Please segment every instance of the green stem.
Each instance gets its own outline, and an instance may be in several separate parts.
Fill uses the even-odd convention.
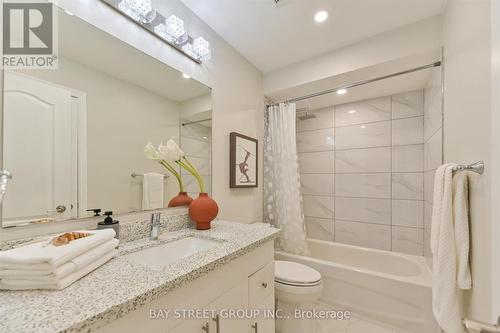
[[[201,176],[194,166],[188,162],[189,164],[184,163],[180,160],[179,160],[175,162],[195,177],[200,187],[200,191],[201,193],[205,193],[205,189],[204,182]]]
[[[160,160],[159,163],[173,174],[176,178],[178,182],[179,186],[179,191],[181,192],[185,192],[185,190],[182,178],[180,174],[167,162],[163,160]]]

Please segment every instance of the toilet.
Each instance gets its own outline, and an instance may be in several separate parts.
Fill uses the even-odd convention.
[[[276,322],[276,332],[283,333],[294,333],[315,332],[315,324],[313,319],[301,318],[296,318],[295,314],[297,310],[313,310],[315,307],[315,302],[319,299],[323,287],[321,274],[313,268],[296,262],[282,261],[275,261],[275,290],[277,315]]]

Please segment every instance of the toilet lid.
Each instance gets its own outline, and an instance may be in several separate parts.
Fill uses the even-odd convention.
[[[298,263],[286,261],[275,261],[275,281],[289,285],[304,286],[318,285],[321,281],[321,274],[314,269],[305,265]]]

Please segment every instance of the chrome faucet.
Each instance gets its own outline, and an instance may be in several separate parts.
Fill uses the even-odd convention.
[[[150,238],[150,240],[157,240],[158,238],[159,233],[160,221],[161,213],[153,213],[151,216]]]

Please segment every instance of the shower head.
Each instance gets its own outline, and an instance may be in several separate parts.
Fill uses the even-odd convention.
[[[299,115],[299,114],[297,115],[297,119],[303,121],[303,120],[307,120],[316,118],[316,115],[312,113],[309,113],[309,109],[308,108],[304,108],[302,109],[298,109],[297,112],[298,113],[303,113]]]

